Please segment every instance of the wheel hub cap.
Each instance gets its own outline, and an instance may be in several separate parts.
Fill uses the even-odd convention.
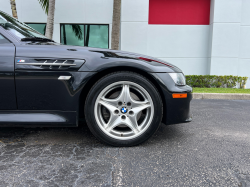
[[[127,111],[126,107],[122,107],[121,110],[121,111],[123,114],[127,113]]]

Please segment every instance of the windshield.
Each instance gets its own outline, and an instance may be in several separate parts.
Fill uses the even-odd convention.
[[[25,24],[12,17],[7,14],[0,11],[0,26],[1,26],[6,30],[10,32],[20,39],[25,38],[35,37],[46,38],[45,36],[41,34],[37,31]]]

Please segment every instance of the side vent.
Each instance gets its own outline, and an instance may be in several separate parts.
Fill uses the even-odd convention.
[[[17,62],[16,65],[16,69],[30,69],[43,70],[41,69],[50,70],[76,70],[80,68],[85,62],[85,60],[75,59],[27,59],[23,61],[25,62]]]
[[[34,65],[44,69],[68,69],[70,67],[75,66],[78,64],[74,64],[74,60],[46,60],[34,59],[38,62],[33,64]],[[30,63],[29,65],[31,65]]]

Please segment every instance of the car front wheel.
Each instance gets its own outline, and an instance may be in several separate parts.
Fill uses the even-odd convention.
[[[93,134],[101,141],[114,146],[131,146],[139,144],[145,141],[153,135],[159,127],[162,117],[162,104],[160,96],[157,90],[151,82],[144,77],[138,74],[130,72],[116,72],[106,76],[97,82],[90,91],[87,97],[85,105],[85,115],[88,126]]]

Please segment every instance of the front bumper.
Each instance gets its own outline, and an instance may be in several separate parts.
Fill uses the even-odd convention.
[[[187,93],[187,98],[179,98],[175,99],[171,98],[172,99],[167,99],[165,105],[167,106],[166,109],[165,115],[163,115],[162,123],[167,124],[165,125],[172,124],[188,122],[192,121],[192,118],[190,114],[190,102],[192,99],[192,95],[191,93]]]
[[[151,73],[156,80],[160,86],[160,90],[161,94],[163,97],[162,99],[164,112],[163,114],[162,123],[167,124],[165,125],[180,123],[188,122],[192,121],[192,118],[190,114],[190,102],[192,99],[192,88],[189,86],[176,86],[172,79],[171,78],[167,73]],[[187,93],[187,98],[173,98],[172,94],[174,93]]]

